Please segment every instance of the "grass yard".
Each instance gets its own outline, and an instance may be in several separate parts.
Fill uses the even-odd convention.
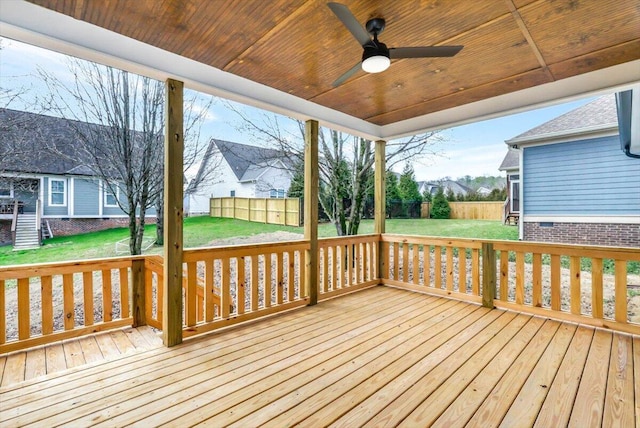
[[[13,251],[11,246],[0,247],[0,266],[33,263],[42,263],[58,261],[108,257],[116,256],[115,246],[117,242],[128,237],[128,231],[125,227],[98,232],[54,238],[45,241],[45,245],[36,250]],[[516,227],[503,226],[499,221],[414,219],[387,219],[387,232],[392,233],[412,235],[437,236],[490,239],[517,240],[518,232]],[[249,222],[240,220],[204,217],[191,217],[184,220],[184,239],[185,247],[201,247],[216,239],[250,236],[258,234],[282,231],[303,234],[303,228]],[[329,237],[336,236],[335,227],[331,224],[320,224],[318,233],[320,237]],[[373,220],[363,220],[360,229],[361,234],[373,233]],[[156,232],[155,225],[145,227],[145,236],[154,237]],[[156,247],[149,250],[150,253],[159,253],[161,249]]]

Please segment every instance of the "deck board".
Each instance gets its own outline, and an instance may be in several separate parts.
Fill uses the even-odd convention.
[[[380,286],[266,319],[191,339],[171,349],[160,347],[159,337],[149,328],[99,334],[32,351],[1,356],[0,425],[79,426],[188,426],[200,424],[210,426],[367,426],[493,426],[504,425],[575,426],[609,425],[630,427],[638,423],[639,342],[637,337],[521,314]],[[42,359],[53,364],[78,351],[88,363],[41,376]]]

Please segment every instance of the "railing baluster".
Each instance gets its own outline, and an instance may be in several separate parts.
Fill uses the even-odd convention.
[[[120,296],[121,314],[120,318],[128,318],[130,313],[129,304],[129,273],[127,268],[119,268]]]
[[[458,291],[462,293],[467,293],[467,280],[466,276],[467,276],[466,272],[467,268],[466,263],[467,262],[466,257],[466,248],[459,247],[458,250],[458,266],[459,268]]]
[[[277,254],[277,261],[276,268],[277,272],[276,293],[277,304],[280,305],[283,303],[284,274],[285,269],[284,267],[283,252],[279,251]]]
[[[622,323],[627,323],[627,274],[626,261],[616,259],[614,271],[615,271],[615,321]]]
[[[446,287],[448,291],[453,291],[454,287],[453,264],[453,247],[448,246],[446,249]]]
[[[52,275],[41,276],[41,286],[42,294],[41,303],[42,325],[42,335],[53,334],[53,296]],[[93,301],[92,303],[90,316],[93,321]]]
[[[508,301],[509,275],[509,255],[508,251],[504,250],[500,252],[500,294],[499,299],[503,301]]]
[[[407,242],[403,242],[402,245],[402,278],[398,277],[397,279],[401,280],[408,283],[409,277],[409,245]]]
[[[111,274],[111,270],[106,269],[101,271],[102,279],[102,285],[103,307],[103,322],[112,321],[112,289]],[[73,296],[72,290],[70,295]],[[67,299],[65,297],[65,305]],[[65,313],[67,312],[65,308]]]
[[[434,248],[434,287],[438,289],[442,289],[442,247],[439,245],[435,245]]]
[[[265,308],[271,307],[272,303],[272,289],[271,285],[272,269],[272,262],[271,253],[264,253],[264,296]]]
[[[331,278],[332,284],[331,289],[335,290],[339,288],[339,284],[337,272],[338,272],[338,259],[337,252],[338,246],[331,246]]]
[[[515,294],[515,300],[516,304],[522,305],[524,302],[524,296],[525,292],[524,288],[525,276],[525,254],[519,250],[516,254],[516,276],[515,281],[516,285]]]
[[[431,245],[423,245],[423,279],[425,287],[431,287],[431,249]]]
[[[190,262],[185,264],[187,265],[186,273],[185,314],[185,324],[188,326],[192,326],[196,325],[197,319],[196,307],[197,307],[197,262]]]
[[[83,295],[84,325],[89,326],[93,325],[94,321],[93,288],[93,271],[83,272]],[[44,299],[44,286],[43,288],[43,301]],[[43,306],[43,312],[44,310],[44,304]],[[44,320],[44,314],[43,317]]]
[[[413,244],[412,247],[412,282],[417,285],[419,284],[420,280],[420,273],[419,248],[418,244]]]
[[[479,256],[479,249],[473,249],[472,252],[472,293],[475,297],[480,295],[480,270],[479,265],[480,267]]]
[[[580,257],[572,256],[570,259],[570,301],[571,313],[577,315],[581,313],[581,263]]]
[[[299,264],[299,273],[298,277],[299,291],[299,298],[305,298],[308,296],[307,289],[305,285],[306,271],[307,262],[306,257],[306,253],[305,249],[298,252]],[[334,258],[334,266],[335,264],[335,256]],[[335,282],[335,274],[333,278]]]
[[[328,249],[329,248],[325,247],[318,251],[322,251],[322,273],[320,281],[321,283],[321,287],[320,289],[322,293],[325,293],[331,289],[330,284],[328,278],[329,265],[328,260]]]
[[[30,335],[30,314],[29,277],[18,279],[17,289],[18,311],[18,336],[19,340],[29,339]]]
[[[561,269],[561,262],[560,255],[552,254],[551,257],[550,267],[551,273],[551,309],[558,312],[561,308]]]
[[[63,297],[64,319],[63,323],[65,330],[72,330],[75,325],[75,308],[74,301],[73,278],[73,273],[67,273],[63,275]]]
[[[288,302],[294,301],[295,297],[295,252],[291,251],[287,253],[288,257],[287,256],[288,266],[288,281],[287,288],[288,294],[287,298]],[[328,253],[327,248],[324,249]],[[327,262],[328,264],[328,257]]]
[[[603,262],[601,258],[593,258],[592,261],[591,277],[592,297],[592,317],[598,319],[602,319],[603,317]]]
[[[251,269],[250,287],[251,293],[251,311],[254,312],[258,310],[259,298],[259,271],[258,266],[259,260],[259,256],[255,255],[250,257]]]
[[[205,322],[210,322],[214,319],[215,315],[215,302],[216,300],[214,282],[214,266],[213,259],[207,258],[204,262],[204,278],[205,296],[204,300],[205,310]]]
[[[537,307],[542,307],[542,254],[538,253],[533,253],[532,268],[532,306]]]
[[[245,314],[245,292],[246,288],[245,267],[245,261],[244,257],[240,256],[236,258],[237,262],[237,314]]]
[[[371,266],[372,268],[371,259],[370,242],[365,242],[363,245],[363,272],[364,278],[362,280],[367,281],[371,280]]]
[[[225,319],[229,318],[231,310],[232,300],[231,302],[230,287],[231,274],[230,263],[230,258],[225,256],[222,260],[222,267],[221,272],[222,276],[221,297],[221,317]]]
[[[398,242],[394,242],[393,245],[394,245],[393,254],[394,255],[393,260],[393,279],[397,281],[399,280],[399,249],[400,243]]]
[[[353,283],[353,271],[352,266],[353,254],[352,247],[350,244],[345,246],[346,250],[345,252],[346,256],[345,258],[346,270],[346,280],[343,287],[350,287]]]

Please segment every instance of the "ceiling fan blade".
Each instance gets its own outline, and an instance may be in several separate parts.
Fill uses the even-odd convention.
[[[356,39],[361,46],[362,46],[371,41],[371,39],[368,33],[357,20],[348,8],[348,7],[339,3],[331,2],[326,4]]]
[[[440,46],[418,47],[412,47],[390,48],[389,51],[391,59],[410,58],[440,57],[451,57],[457,54],[464,47],[459,45],[457,46]]]
[[[336,80],[332,83],[332,87],[337,87],[341,85],[358,71],[361,70],[361,62],[359,62],[355,65]]]

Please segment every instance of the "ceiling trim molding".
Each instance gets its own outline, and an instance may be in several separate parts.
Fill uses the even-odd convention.
[[[573,100],[583,97],[625,89],[640,81],[640,59],[593,72],[428,114],[383,126],[377,125],[318,104],[160,49],[60,13],[21,0],[3,2],[0,18],[0,35],[63,53],[141,74],[161,80],[171,78],[183,81],[189,88],[302,120],[314,119],[319,121],[321,125],[372,140],[390,140],[438,129],[442,129]]]

